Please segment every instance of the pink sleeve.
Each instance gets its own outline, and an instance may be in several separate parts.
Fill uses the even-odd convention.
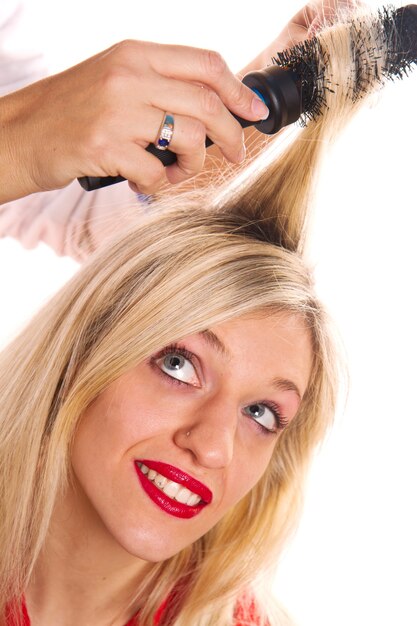
[[[19,0],[1,0],[0,5],[0,96],[16,90],[28,84],[43,78],[48,73],[47,62],[39,46],[39,34],[31,28],[30,20],[25,3]]]
[[[35,248],[40,241],[50,246],[58,255],[70,256],[79,262],[84,259],[122,226],[138,216],[146,205],[138,200],[136,195],[125,182],[90,192],[84,191],[76,180],[67,187],[60,190],[33,194],[24,198],[0,205],[0,237],[10,236],[20,241],[25,248]]]
[[[25,248],[33,248],[40,242],[44,242],[59,255],[70,256],[79,261],[86,257],[121,226],[143,209],[145,205],[140,203],[134,193],[130,189],[127,183],[122,183],[91,192],[85,192],[75,180],[69,187],[60,190],[35,194],[0,206],[0,237],[9,236],[19,240]],[[24,27],[28,20],[24,3],[20,0],[0,0],[0,96],[15,90],[48,74],[44,57],[38,49],[39,38],[35,32],[31,41],[27,34],[32,32]]]

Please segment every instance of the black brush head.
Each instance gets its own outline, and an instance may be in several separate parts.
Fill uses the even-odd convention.
[[[379,17],[387,39],[390,43],[388,53],[385,71],[385,75],[389,78],[401,78],[405,75],[407,75],[413,64],[417,63],[417,5],[409,5],[396,9],[390,7],[379,10]]]
[[[383,82],[384,78],[392,79],[407,76],[413,64],[417,64],[417,5],[408,5],[397,9],[391,6],[384,7],[377,12],[370,24],[369,18],[356,18],[350,24],[352,31],[352,55],[355,60],[355,75],[350,90],[350,97],[354,101],[370,92],[370,84]],[[289,70],[297,76],[302,101],[300,122],[303,126],[310,120],[319,117],[326,107],[326,92],[333,92],[337,87],[328,71],[325,52],[320,42],[320,33],[318,35],[276,55],[271,61],[278,67]],[[384,67],[380,66],[381,45],[387,51]]]
[[[272,59],[272,63],[283,69],[289,70],[297,77],[301,98],[301,108],[302,114],[300,120],[302,124],[306,123],[308,119],[314,119],[319,116],[325,104],[325,90],[331,88],[329,79],[325,77],[325,73],[323,67],[325,64],[325,56],[318,37],[314,37],[279,53]]]

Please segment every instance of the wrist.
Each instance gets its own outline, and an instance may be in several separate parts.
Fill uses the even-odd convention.
[[[30,152],[28,148],[29,138],[26,143],[22,129],[23,125],[19,119],[19,101],[13,93],[0,98],[0,205],[38,191],[38,187],[30,176],[30,167],[27,161]]]

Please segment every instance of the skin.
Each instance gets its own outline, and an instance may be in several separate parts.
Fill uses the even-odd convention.
[[[303,322],[292,314],[235,319],[211,329],[227,348],[228,356],[223,355],[200,334],[187,337],[177,344],[194,354],[193,360],[184,366],[186,384],[179,384],[167,373],[164,358],[159,352],[149,361],[139,364],[112,383],[86,410],[77,429],[72,452],[73,484],[59,501],[56,507],[46,547],[36,567],[26,599],[33,626],[69,626],[75,623],[122,626],[139,607],[125,609],[138,581],[153,563],[169,558],[207,532],[256,484],[266,470],[281,431],[276,429],[272,413],[266,412],[261,424],[277,432],[264,432],[252,415],[246,414],[245,407],[254,403],[271,402],[278,406],[285,421],[293,420],[309,379],[312,358],[311,341]],[[213,501],[194,518],[184,520],[171,516],[157,506],[142,489],[134,468],[134,460],[142,458],[162,461],[176,466],[207,485],[213,493]],[[272,381],[278,377],[290,380],[299,389],[273,387]]]
[[[263,115],[256,108],[256,102],[266,114],[267,109],[254,94],[235,77],[218,52],[189,47],[128,40],[119,43],[72,68],[42,80],[2,98],[0,133],[1,144],[6,147],[0,161],[0,180],[5,181],[0,196],[2,202],[34,192],[64,187],[77,177],[85,175],[101,176],[121,174],[143,191],[149,191],[164,180],[174,183],[187,179],[202,169],[204,162],[206,133],[212,137],[228,160],[236,162],[243,160],[243,130],[227,109],[247,119],[256,120]],[[166,169],[159,160],[145,151],[148,144],[155,141],[164,116],[164,110],[175,114],[175,139],[170,146],[178,154],[178,162]]]
[[[245,143],[252,158],[267,142],[266,137],[252,128],[243,130],[230,112],[250,121],[263,120],[268,110],[248,87],[241,84],[241,79],[247,72],[268,66],[276,53],[314,34],[325,18],[332,19],[336,6],[355,6],[355,0],[314,0],[301,9],[278,36],[249,64],[235,76],[218,52],[190,47],[131,40],[123,41],[75,66],[1,98],[0,105],[0,204],[37,192],[62,188],[79,176],[121,176],[129,180],[132,188],[146,194],[170,191],[173,184],[182,183],[203,172],[198,184],[202,184],[227,161],[232,169],[245,159]],[[170,149],[177,153],[177,163],[165,168],[158,159],[144,151],[147,145],[156,140],[166,110],[175,116],[175,129]],[[216,143],[208,151],[212,158],[206,160],[205,139],[207,135]]]

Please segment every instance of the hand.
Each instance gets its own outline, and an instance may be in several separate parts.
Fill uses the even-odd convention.
[[[309,38],[313,37],[323,24],[327,23],[331,24],[335,17],[338,11],[363,6],[362,0],[312,0],[297,12],[277,37],[247,66],[237,76],[242,77],[247,73],[254,70],[261,69],[271,64],[271,59],[275,56],[278,51],[282,51],[295,45]]]
[[[204,164],[206,134],[217,145],[228,160],[235,163],[243,160],[243,130],[230,112],[252,121],[262,119],[262,113],[254,107],[261,101],[234,76],[220,55],[211,51],[187,47],[129,40],[124,41],[61,73],[49,77],[2,98],[0,121],[0,137],[2,145],[6,147],[0,160],[0,202],[39,191],[61,188],[80,176],[110,176],[121,175],[133,183],[134,187],[144,193],[152,193],[165,182],[178,183],[191,177],[200,171]],[[148,144],[155,141],[166,111],[174,115],[175,127],[170,149],[177,153],[177,162],[165,168],[158,159],[145,151]]]

